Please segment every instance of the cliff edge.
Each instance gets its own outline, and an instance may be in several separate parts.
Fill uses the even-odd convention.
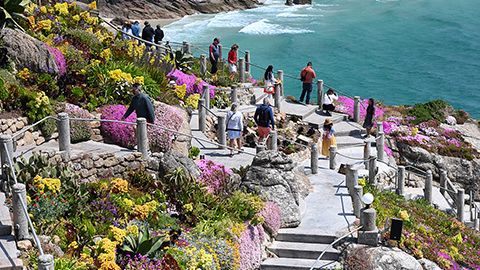
[[[258,0],[97,0],[97,6],[100,11],[102,16],[107,17],[122,17],[130,19],[161,19],[180,18],[186,15],[190,15],[198,13],[214,13],[253,8],[258,4],[262,3]],[[78,0],[81,2],[88,3],[93,2],[90,0]]]

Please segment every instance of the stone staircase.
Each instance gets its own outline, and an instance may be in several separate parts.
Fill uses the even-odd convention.
[[[275,254],[279,258],[269,258],[261,263],[261,269],[266,270],[297,270],[310,269],[313,265],[318,257],[324,250],[329,245],[335,240],[335,234],[334,232],[317,229],[310,229],[295,228],[291,229],[280,229],[275,242],[267,248],[271,253]],[[340,252],[331,246],[317,263],[314,269],[329,269],[341,266],[337,261]]]
[[[12,222],[8,208],[4,205],[5,199],[5,194],[2,192],[0,192],[0,270],[11,270],[24,269],[22,260],[17,257],[18,250],[17,249],[15,238],[12,234]]]

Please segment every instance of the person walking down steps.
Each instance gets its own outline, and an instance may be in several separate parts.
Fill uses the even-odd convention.
[[[239,106],[238,102],[231,105],[231,110],[227,114],[226,123],[226,127],[228,137],[230,141],[230,157],[233,157],[234,153],[233,149],[234,147],[234,141],[238,142],[237,143],[238,152],[240,155],[242,144],[241,140],[243,129],[243,117],[241,113],[237,111]]]
[[[336,147],[337,143],[334,135],[335,131],[332,120],[330,118],[326,118],[324,122],[323,128],[322,139],[322,147],[321,152],[322,150],[322,155],[326,156],[328,160],[330,155],[330,151],[329,150],[330,146],[335,145]]]
[[[211,64],[211,74],[214,75],[216,74],[218,70],[217,66],[219,59],[220,55],[219,50],[218,44],[219,46],[220,41],[218,38],[214,38],[214,40],[212,44],[210,45],[209,50],[209,57]]]
[[[366,110],[366,115],[364,123],[363,122],[363,127],[366,128],[367,133],[366,137],[369,137],[371,133],[371,130],[373,126],[373,118],[375,114],[374,98],[370,98],[368,104],[368,106]]]

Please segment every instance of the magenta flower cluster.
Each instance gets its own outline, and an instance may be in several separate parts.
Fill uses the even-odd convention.
[[[202,159],[196,162],[199,167],[201,172],[201,176],[196,180],[205,184],[208,191],[214,194],[223,196],[232,194],[234,189],[229,186],[230,181],[231,170],[221,164],[218,164],[213,161],[206,159]]]
[[[147,134],[151,150],[155,152],[167,152],[171,150],[172,144],[172,137],[175,135],[174,132],[170,131],[157,127],[158,126],[172,130],[178,131],[181,126],[183,122],[183,119],[179,112],[173,107],[163,103],[157,102],[154,104],[155,118],[155,126],[152,126],[147,129]]]
[[[185,98],[187,98],[191,95],[197,94],[197,93],[201,95],[203,94],[203,86],[204,84],[208,84],[202,80],[198,81],[197,80],[198,78],[194,75],[188,75],[177,69],[174,69],[173,71],[168,74],[168,76],[172,76],[172,75],[177,77],[176,83],[177,85],[181,85],[185,84],[187,87],[186,91]],[[210,99],[214,99],[215,97],[215,93],[214,86],[209,85],[210,91]]]
[[[264,230],[261,224],[255,225],[247,224],[246,228],[240,236],[233,236],[239,244],[240,265],[240,269],[243,270],[257,269],[260,265],[261,253],[261,244],[265,236]]]
[[[264,217],[264,221],[263,225],[266,231],[270,233],[272,236],[276,236],[281,225],[281,217],[282,213],[280,208],[272,202],[270,201],[266,201],[264,208],[258,213]]]
[[[115,143],[128,148],[133,148],[136,144],[136,140],[133,125],[120,123],[110,122],[101,122],[101,130],[104,135],[110,139]],[[124,105],[110,105],[105,108],[102,113],[101,119],[112,120],[120,121],[127,109]],[[134,112],[124,121],[133,123],[136,122],[136,113]]]
[[[353,118],[354,110],[354,100],[350,98],[342,96],[339,96],[337,101],[335,102],[336,106],[335,111],[348,114],[351,118]],[[361,102],[364,106],[360,105],[359,107],[360,111],[360,119],[364,121],[366,114],[366,109],[368,106],[368,99],[363,99],[365,100],[361,100]],[[384,110],[381,109],[377,107],[375,107],[375,114],[374,118],[379,118],[384,114]]]
[[[72,120],[70,123],[70,138],[73,143],[87,140],[91,139],[93,132],[91,126],[91,122],[89,121]],[[69,103],[65,103],[64,111],[68,114],[69,118],[81,118],[86,119],[91,118],[89,112],[75,105]]]
[[[122,268],[123,269],[141,269],[158,270],[162,270],[164,269],[162,261],[157,260],[148,258],[148,256],[139,254],[132,257],[132,256],[128,254],[125,256],[129,259],[127,261],[123,261],[119,264]]]
[[[66,62],[64,58],[62,51],[61,53],[58,49],[48,46],[50,45],[45,44],[45,45],[48,49],[54,56],[56,64],[59,70],[59,75],[65,74],[66,72]]]

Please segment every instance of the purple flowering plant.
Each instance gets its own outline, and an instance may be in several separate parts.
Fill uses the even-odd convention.
[[[335,105],[336,105],[335,111],[348,114],[350,118],[353,118],[354,110],[354,100],[350,98],[342,96],[339,96],[337,101],[335,101]],[[366,109],[368,106],[368,99],[363,99],[365,100],[360,100],[361,102],[364,106],[360,105],[359,107],[360,109],[360,119],[364,121],[366,114]],[[374,119],[378,119],[382,117],[385,111],[377,106],[375,106],[375,114]]]
[[[265,235],[262,225],[254,225],[246,223],[246,229],[242,232],[240,236],[233,236],[239,244],[240,268],[242,270],[256,269],[260,264],[261,251],[260,247]]]
[[[203,86],[204,84],[208,84],[199,78],[197,78],[194,74],[190,75],[187,74],[177,69],[173,69],[168,75],[169,76],[176,76],[177,78],[176,83],[177,85],[181,85],[185,84],[187,87],[186,93],[185,95],[185,99],[192,95],[197,94],[197,93],[201,95],[203,94]],[[214,86],[209,85],[210,91],[210,98],[212,101],[215,97],[215,95]]]
[[[214,194],[218,195],[222,197],[231,195],[235,189],[231,188],[230,175],[232,174],[231,170],[226,167],[222,164],[218,164],[213,161],[206,159],[201,159],[196,162],[199,167],[201,172],[201,176],[196,180],[205,184],[208,191]]]
[[[53,54],[55,59],[55,62],[59,70],[59,75],[65,74],[66,72],[66,62],[62,52],[61,52],[57,49],[45,44],[45,45],[49,51],[49,52]]]
[[[265,204],[264,208],[259,212],[260,215],[264,217],[263,227],[264,227],[266,231],[270,233],[272,236],[276,236],[281,225],[281,218],[282,212],[280,208],[272,202],[268,200]]]
[[[136,144],[136,140],[133,125],[120,123],[110,122],[105,122],[101,121],[101,130],[104,135],[115,143],[128,148],[133,148]],[[101,119],[112,120],[121,120],[127,109],[124,105],[110,105],[103,109]],[[134,111],[125,121],[126,122],[136,123],[136,114]]]

